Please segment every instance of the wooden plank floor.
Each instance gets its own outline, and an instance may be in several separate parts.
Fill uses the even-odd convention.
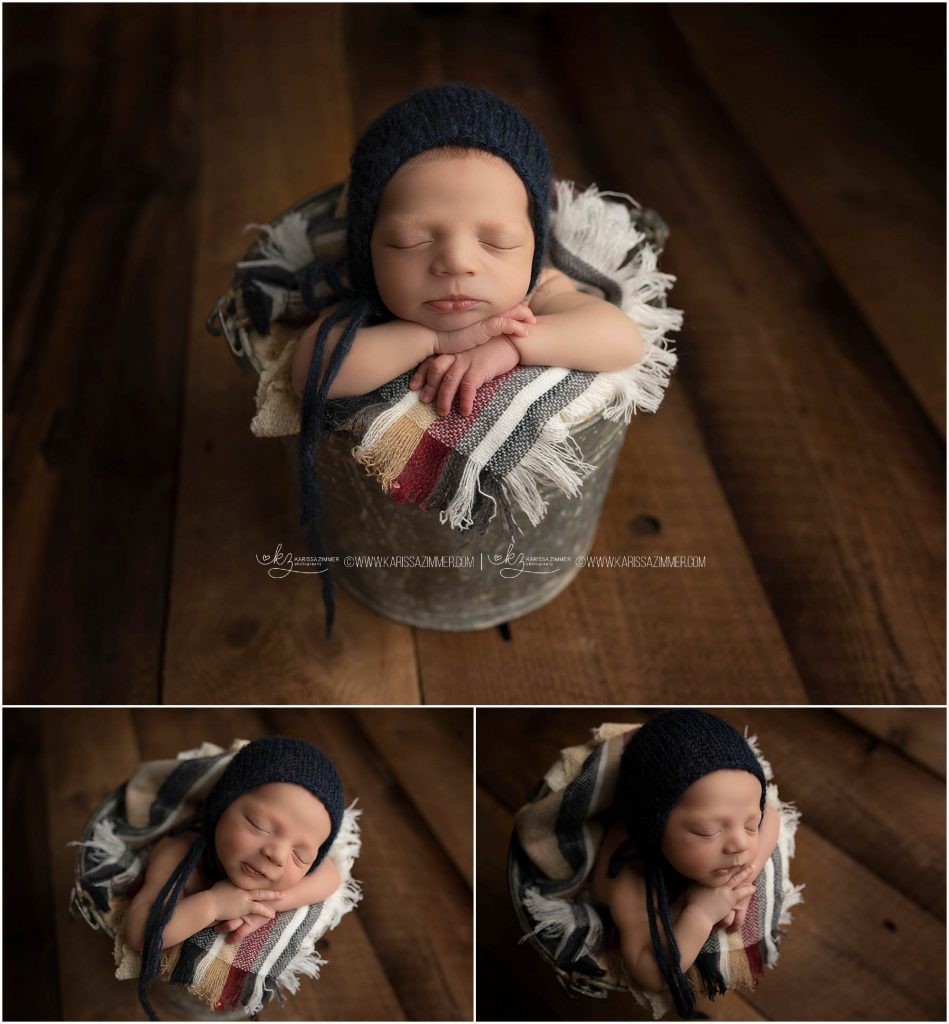
[[[749,726],[772,765],[782,799],[794,801],[803,814],[791,874],[793,882],[805,884],[804,903],[797,907],[776,968],[766,973],[755,993],[700,1004],[702,1011],[720,1020],[945,1020],[945,803],[945,778],[906,756],[899,747],[878,739],[900,718],[902,729],[930,734],[945,759],[946,717],[944,709],[881,710],[881,722],[869,732],[835,711],[800,709],[727,709],[721,713],[739,727]],[[642,721],[646,710],[613,708],[570,709],[478,709],[477,914],[477,1011],[479,1020],[601,1020],[646,1019],[631,997],[612,995],[605,1000],[567,997],[548,968],[528,945],[518,945],[520,933],[506,884],[506,856],[515,812],[563,747],[586,741],[590,729],[606,721]]]
[[[363,901],[317,945],[327,962],[318,981],[302,979],[300,991],[284,1005],[271,1005],[261,1015],[263,1020],[469,1020],[472,1013],[472,712],[468,709],[282,710],[162,708],[7,710],[4,716],[5,950],[4,1019],[142,1020],[135,984],[114,979],[110,941],[67,913],[76,852],[65,844],[80,837],[83,825],[102,798],[124,780],[139,761],[167,757],[207,740],[228,746],[232,739],[283,733],[307,738],[327,751],[340,769],[348,802],[358,798],[363,845],[353,873],[363,884]],[[43,985],[22,983],[35,975],[37,961],[45,964]]]
[[[908,703],[945,701],[945,370],[944,145],[928,118],[943,89],[942,12],[934,5],[848,7],[845,25],[832,5],[322,5],[8,6],[4,9],[6,101],[5,249],[9,302],[5,358],[5,700],[15,703]],[[551,604],[499,630],[446,634],[394,624],[341,593],[335,638],[323,639],[320,594],[309,578],[267,579],[255,556],[303,547],[293,479],[279,445],[252,438],[253,389],[203,323],[248,243],[243,224],[268,220],[306,194],[345,177],[352,142],[375,115],[415,86],[457,78],[491,88],[519,104],[546,132],[557,175],[627,193],[660,212],[672,230],[662,267],[678,277],[670,301],[687,315],[677,343],[681,361],[660,413],[633,421],[595,539],[594,554],[705,554],[704,570],[586,570]]]

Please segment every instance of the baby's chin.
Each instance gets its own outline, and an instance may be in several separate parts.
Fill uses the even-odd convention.
[[[493,314],[493,308],[486,303],[481,303],[469,311],[454,313],[440,313],[423,307],[412,319],[429,329],[440,332],[448,332],[465,328],[477,323]]]

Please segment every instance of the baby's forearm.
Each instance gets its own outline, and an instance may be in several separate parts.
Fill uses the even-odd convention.
[[[696,907],[686,906],[673,927],[673,931],[680,953],[680,969],[684,973],[691,967],[708,938],[713,927]],[[638,954],[634,961],[629,965],[636,980],[649,991],[660,991],[665,988],[666,982],[661,972],[651,945],[647,945]]]
[[[416,366],[435,351],[435,332],[419,323],[401,320],[393,320],[376,326],[363,328],[358,332],[351,348],[329,390],[329,398],[337,398],[365,394]],[[315,324],[301,337],[293,361],[293,387],[298,396],[302,396],[314,349],[317,331]],[[330,329],[320,375],[329,364],[329,358],[343,333],[344,326],[338,325]]]
[[[527,337],[512,339],[519,351],[522,365],[546,365],[578,370],[601,372],[622,370],[642,360],[644,348],[638,328],[621,309],[603,300],[573,292],[552,296],[544,305]]]
[[[218,919],[213,894],[209,889],[182,898],[177,905],[171,919],[164,929],[162,948],[168,948],[181,942],[214,923]],[[151,900],[137,904],[133,903],[128,913],[125,931],[125,941],[134,949],[141,950],[144,943],[145,926],[151,906]]]

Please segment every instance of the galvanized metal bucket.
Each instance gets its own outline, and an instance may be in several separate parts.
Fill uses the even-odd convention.
[[[548,509],[540,524],[520,523],[523,532],[512,543],[502,514],[496,515],[483,535],[453,530],[440,522],[438,512],[395,502],[353,457],[354,438],[344,432],[322,437],[317,453],[324,502],[319,526],[323,553],[332,559],[332,577],[368,606],[394,620],[418,627],[450,631],[479,630],[504,623],[544,606],[569,585],[592,546],[598,520],[627,429],[626,422],[595,416],[571,432],[586,462],[596,467],[583,481],[581,496],[572,498],[552,486],[539,487]],[[235,303],[225,295],[208,316],[208,331],[226,336],[231,351],[244,370],[259,376],[263,370],[246,327],[235,321]],[[340,183],[304,199],[273,220],[274,225],[294,211],[308,220],[318,219],[338,203],[343,187]],[[638,225],[654,247],[661,251],[668,230],[654,211],[642,210]],[[297,437],[283,439],[294,474],[297,468]],[[260,239],[249,248],[243,260],[259,259]],[[233,296],[239,278],[236,274],[229,294]]]

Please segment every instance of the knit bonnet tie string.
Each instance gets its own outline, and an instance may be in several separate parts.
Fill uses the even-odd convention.
[[[203,837],[198,835],[184,857],[169,877],[157,896],[150,909],[145,928],[138,988],[140,1002],[152,1022],[160,1020],[150,1002],[147,992],[148,987],[158,973],[163,943],[164,931],[174,912],[182,890],[204,851],[205,845]]]
[[[321,558],[326,556],[316,523],[320,513],[321,496],[316,463],[316,449],[325,413],[329,390],[359,331],[364,325],[371,312],[371,301],[366,298],[349,298],[343,300],[322,322],[318,331],[304,390],[301,408],[301,424],[299,448],[299,470],[301,497],[301,525],[311,528],[315,556]],[[335,615],[335,605],[331,574],[328,564],[320,566],[327,639],[331,636]],[[350,320],[332,354],[325,373],[320,376],[330,330],[346,317]]]

